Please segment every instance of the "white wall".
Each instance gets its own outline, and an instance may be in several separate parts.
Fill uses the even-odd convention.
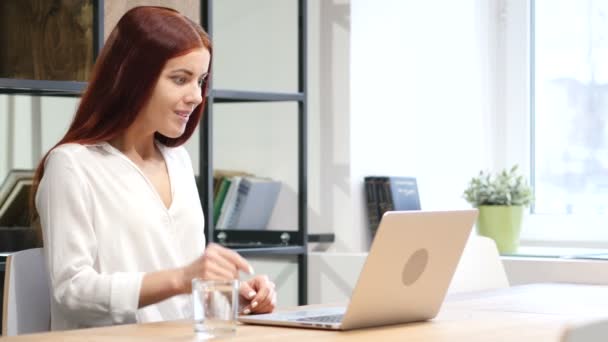
[[[12,116],[12,127],[10,127],[13,140],[12,151],[12,160],[10,161],[12,168],[28,168],[33,164],[32,155],[31,131],[33,114],[32,105],[33,101],[27,96],[15,96],[8,102],[12,102],[15,113],[22,113],[22,114]]]
[[[41,125],[42,129],[41,140],[40,139],[42,153],[45,153],[52,147],[65,135],[75,113],[81,98],[49,97],[41,97]]]
[[[349,147],[350,127],[350,50],[351,20],[349,0],[318,0],[309,2],[309,30],[308,117],[308,228],[310,233],[338,232],[338,227],[352,227],[349,173],[350,157]],[[336,242],[331,245],[333,250],[350,250],[341,235],[336,235]]]
[[[48,97],[50,96],[36,97],[21,95],[0,95],[0,183],[4,178],[9,170],[17,168],[29,169],[36,167],[42,154],[47,151],[64,135],[75,112],[79,98]]]
[[[489,163],[488,133],[493,99],[490,85],[492,67],[488,35],[487,18],[492,7],[482,0],[453,1],[400,1],[384,0],[376,1],[352,0],[351,65],[351,104],[349,149],[352,223],[349,227],[336,228],[338,236],[344,239],[347,250],[356,251],[366,250],[369,243],[365,225],[362,179],[365,175],[378,174],[413,176],[417,177],[423,209],[469,207],[462,198],[462,193],[469,178]]]

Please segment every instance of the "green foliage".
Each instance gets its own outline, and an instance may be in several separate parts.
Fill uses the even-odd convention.
[[[526,206],[530,205],[533,199],[532,191],[523,175],[518,174],[518,166],[514,165],[510,170],[505,170],[495,175],[482,171],[478,175],[470,180],[468,187],[464,192],[464,198],[475,207],[486,205],[500,205],[515,206],[519,205]]]

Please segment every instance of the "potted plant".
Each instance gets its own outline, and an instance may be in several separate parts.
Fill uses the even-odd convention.
[[[479,235],[490,237],[496,242],[499,251],[506,254],[516,252],[518,247],[524,208],[530,205],[533,199],[531,189],[523,175],[518,174],[518,166],[514,165],[510,170],[506,169],[494,175],[488,172],[480,171],[479,175],[471,179],[464,193],[465,199],[480,211],[477,222],[477,231]]]

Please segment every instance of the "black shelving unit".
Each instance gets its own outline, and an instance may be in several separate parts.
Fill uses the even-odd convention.
[[[207,104],[200,130],[199,148],[200,158],[200,195],[205,213],[206,238],[208,242],[218,242],[237,251],[245,256],[282,255],[296,255],[298,260],[298,301],[300,305],[307,304],[307,252],[308,248],[307,211],[307,59],[307,0],[298,0],[298,12],[297,16],[298,26],[298,92],[292,93],[241,91],[213,88],[213,79],[210,80],[210,91],[208,95]],[[219,103],[274,102],[284,102],[289,101],[298,102],[298,231],[259,231],[215,230],[213,223],[213,145],[213,109],[215,104]],[[213,37],[213,0],[201,0],[201,23],[211,37]]]
[[[212,81],[205,111],[200,129],[199,151],[200,155],[200,195],[206,219],[206,234],[208,242],[219,242],[246,256],[296,256],[298,260],[298,303],[307,304],[307,255],[308,245],[307,212],[307,93],[307,0],[297,0],[298,6],[297,20],[298,24],[298,92],[292,93],[245,91],[225,89],[214,89]],[[238,103],[254,102],[298,102],[298,231],[248,231],[230,230],[214,231],[212,218],[213,206],[213,131],[213,105],[219,103]],[[59,96],[80,97],[86,86],[86,82],[16,79],[0,78],[0,94],[24,94],[38,96]],[[93,0],[93,40],[94,58],[96,58],[104,43],[104,8],[105,0]],[[212,37],[213,20],[212,16],[213,0],[201,0],[201,24]]]

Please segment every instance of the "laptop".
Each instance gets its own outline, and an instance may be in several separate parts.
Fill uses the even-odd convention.
[[[473,225],[477,216],[477,209],[451,211],[391,211],[384,214],[364,265],[353,291],[347,307],[322,307],[255,315],[241,315],[238,320],[245,323],[339,330],[346,330],[428,320],[434,318],[439,311]]]

